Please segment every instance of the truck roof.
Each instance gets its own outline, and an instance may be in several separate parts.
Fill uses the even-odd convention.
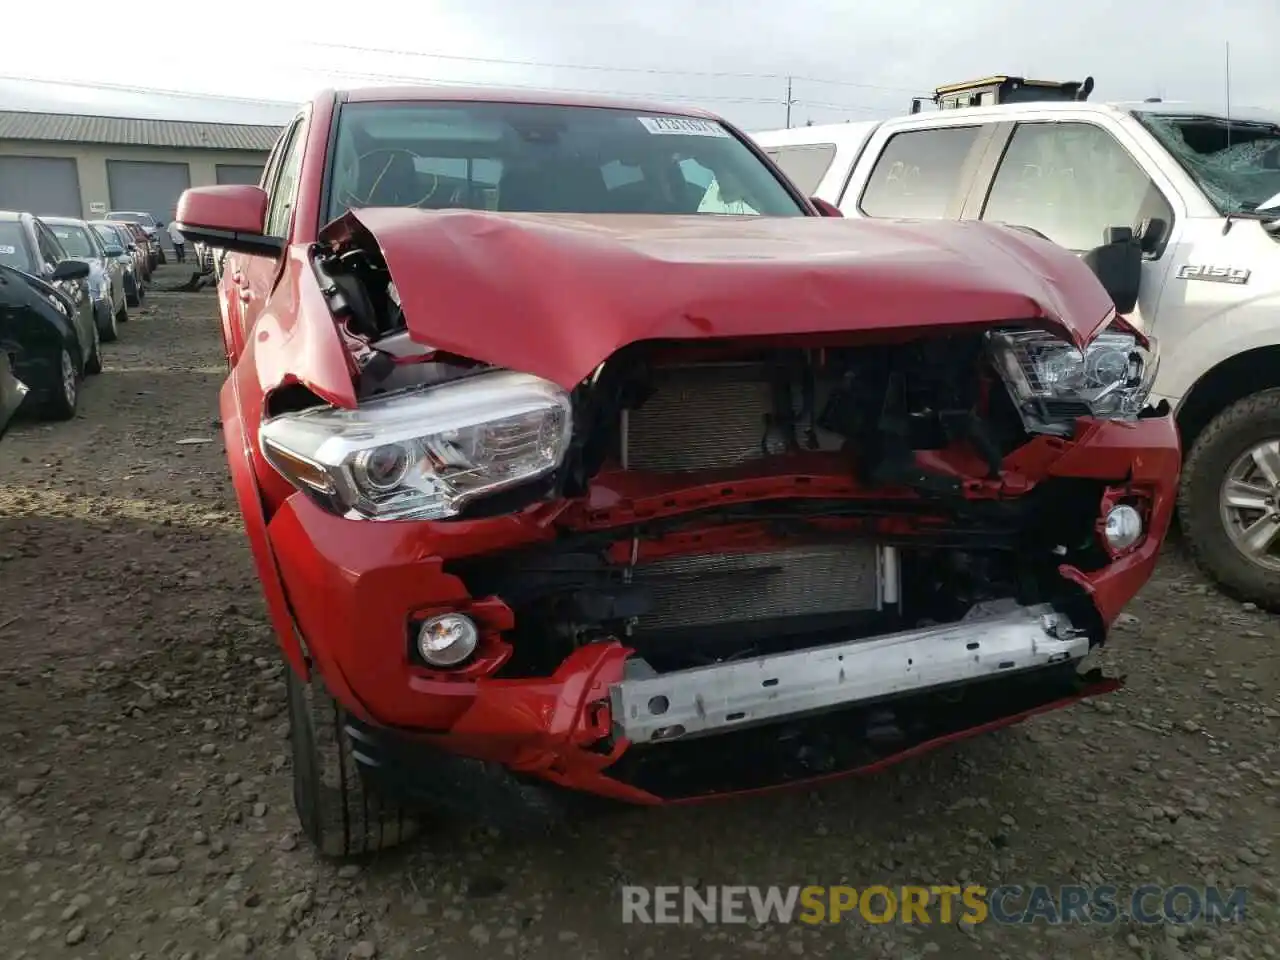
[[[683,116],[720,121],[721,117],[708,111],[687,105],[679,106],[638,98],[612,96],[518,87],[507,88],[497,87],[434,85],[349,88],[322,92],[316,99],[335,96],[348,102],[430,102],[435,101],[488,102],[576,107],[599,107],[675,116]]]
[[[1224,118],[1228,115],[1221,105],[1176,101],[1092,102],[1082,101],[1047,101],[952,109],[900,115],[874,120],[808,126],[753,132],[750,136],[763,146],[779,146],[825,142],[839,144],[860,143],[878,126],[891,121],[905,128],[916,126],[930,127],[936,122],[951,125],[965,118],[977,120],[1013,119],[1028,114],[1084,113],[1117,115],[1146,114],[1176,116],[1203,116]],[[1238,121],[1280,124],[1280,112],[1258,108],[1233,108],[1229,118]]]

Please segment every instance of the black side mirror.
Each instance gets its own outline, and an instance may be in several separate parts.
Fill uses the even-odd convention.
[[[90,273],[90,267],[87,262],[78,260],[68,259],[57,264],[50,275],[52,280],[59,281],[75,280],[87,278]]]
[[[1107,232],[1107,242],[1085,254],[1082,259],[1090,268],[1111,297],[1118,313],[1123,315],[1131,313],[1136,308],[1140,286],[1143,257],[1142,243],[1130,227],[1119,228],[1110,228]]]
[[[1150,218],[1142,221],[1137,233],[1143,254],[1152,254],[1158,251],[1165,237],[1168,226],[1167,222],[1161,218]]]

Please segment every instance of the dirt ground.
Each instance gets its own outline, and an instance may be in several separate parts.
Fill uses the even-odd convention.
[[[1164,565],[1114,635],[1102,663],[1128,677],[1120,693],[901,765],[890,772],[814,790],[674,811],[619,809],[546,840],[509,839],[482,825],[442,824],[404,852],[343,869],[318,860],[298,833],[291,803],[282,678],[229,486],[215,417],[222,371],[213,295],[155,291],[106,352],[106,371],[86,384],[80,417],[65,424],[19,423],[0,451],[0,958],[410,957],[633,958],[838,957],[1249,959],[1279,956],[1280,622],[1219,596],[1170,548]],[[1241,885],[1249,890],[1245,920],[1226,924],[929,925],[623,925],[620,884],[959,884]],[[170,267],[158,289],[181,279]]]

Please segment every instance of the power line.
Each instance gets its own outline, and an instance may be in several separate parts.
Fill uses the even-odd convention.
[[[575,64],[528,60],[468,56],[336,43],[313,41],[309,45],[319,47],[366,53],[495,65],[626,73],[653,75],[692,76],[749,79],[785,80],[786,74],[715,71],[693,71],[656,68],[624,67],[589,64]]]
[[[786,106],[803,105],[841,112],[873,114],[882,113],[884,109],[863,105],[842,104],[793,98],[739,97],[720,95],[698,95],[556,87],[522,84],[450,81],[403,75],[324,70],[320,68],[301,67],[304,72],[315,72],[357,79],[377,80],[420,86],[453,86],[507,89],[526,89],[536,91],[590,94],[695,103],[699,102],[750,105]],[[0,75],[1,80],[172,97],[233,103],[254,104],[293,109],[298,105],[294,102],[177,90],[137,85],[60,80],[46,78]]]
[[[786,106],[787,98],[751,97],[739,97],[720,95],[697,95],[625,90],[603,90],[596,88],[580,88],[531,84],[438,80],[416,76],[301,67],[303,71],[324,73],[350,78],[401,83],[425,86],[457,86],[499,89],[524,89],[536,91],[588,94],[698,103],[702,102],[715,103],[754,104]],[[831,108],[855,112],[879,112],[878,108],[860,105],[825,105]]]
[[[585,64],[470,56],[316,41],[311,41],[310,46],[365,53],[494,65],[625,73],[649,75],[770,80],[785,81],[789,76],[794,80],[889,92],[917,93],[916,88],[904,88],[861,83],[847,80],[783,74],[723,71],[702,71]]]
[[[838,79],[795,75],[794,80],[812,83],[832,85],[895,93],[918,93],[918,88],[906,88],[868,84]]]
[[[96,89],[207,100],[214,100],[241,103],[248,103],[293,108],[296,104],[286,101],[276,101],[259,98],[239,97],[222,94],[210,94],[122,84],[76,81],[26,76],[0,75],[0,80],[70,87],[82,89]]]

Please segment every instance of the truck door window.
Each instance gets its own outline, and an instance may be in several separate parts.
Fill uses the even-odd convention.
[[[836,144],[827,143],[821,144],[802,144],[772,147],[766,150],[767,155],[774,161],[788,178],[807,196],[816,193],[836,154]]]
[[[1104,243],[1108,227],[1136,227],[1146,218],[1161,218],[1172,224],[1172,209],[1147,174],[1109,132],[1093,124],[1080,122],[1036,122],[1017,125],[997,171],[982,214],[984,220],[1031,227],[1070,251],[1083,252]]]
[[[291,139],[282,156],[279,175],[271,194],[267,220],[267,234],[277,237],[285,237],[288,231],[292,209],[297,195],[299,173],[305,141],[305,132],[302,124],[297,124],[293,132]]]
[[[950,204],[959,187],[968,157],[980,133],[980,127],[970,126],[908,131],[891,136],[877,161],[859,202],[861,212],[870,217],[934,219],[946,219]]]

